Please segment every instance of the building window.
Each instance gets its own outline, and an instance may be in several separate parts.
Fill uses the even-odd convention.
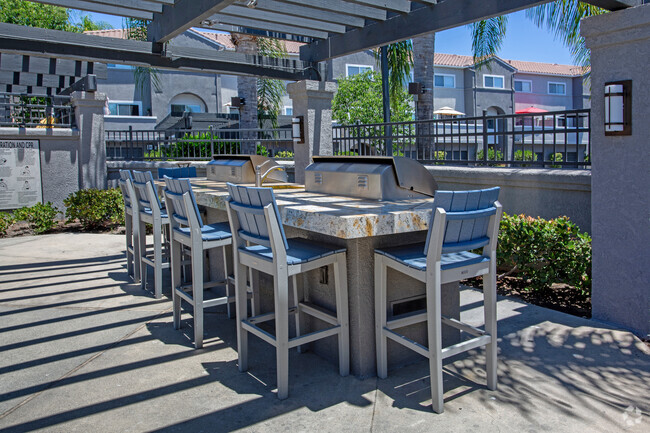
[[[483,78],[484,78],[483,87],[488,88],[504,89],[504,76],[490,75],[484,75]]]
[[[291,106],[285,106],[284,109],[284,115],[291,116],[293,115],[293,107]]]
[[[109,64],[111,63],[107,64],[107,68],[114,69],[119,69],[130,70],[134,69],[134,67],[130,65],[120,64]]]
[[[515,80],[514,83],[515,90],[516,92],[527,93],[532,93],[532,81],[528,80]]]
[[[550,82],[548,84],[548,94],[555,95],[565,95],[566,93],[566,83]]]
[[[141,102],[127,101],[109,101],[108,106],[110,115],[121,116],[141,116]]]
[[[373,70],[372,66],[362,65],[360,65],[346,64],[346,76],[351,76]]]
[[[434,77],[434,86],[437,87],[451,88],[455,88],[455,77],[454,75],[442,74],[435,74]]]
[[[171,112],[172,116],[181,116],[185,112],[195,113],[199,113],[203,111],[201,106],[197,105],[185,104],[171,104]]]

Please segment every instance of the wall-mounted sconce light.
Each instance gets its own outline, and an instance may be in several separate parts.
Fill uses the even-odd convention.
[[[239,108],[246,105],[246,100],[245,98],[237,97],[231,97],[231,106],[234,107]]]
[[[302,116],[292,117],[292,135],[294,144],[305,144],[304,123],[304,117]]]
[[[623,80],[625,81],[609,82],[605,83],[605,89],[604,93],[605,107],[604,119],[605,135],[631,135],[631,102],[632,96],[631,94],[632,80]]]

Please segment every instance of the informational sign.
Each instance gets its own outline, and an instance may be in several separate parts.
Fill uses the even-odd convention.
[[[39,140],[0,140],[0,210],[15,209],[25,206],[31,206],[42,201],[42,193]]]

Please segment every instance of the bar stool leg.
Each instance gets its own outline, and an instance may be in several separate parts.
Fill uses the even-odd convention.
[[[175,329],[180,329],[181,307],[181,298],[175,291],[180,290],[181,282],[181,263],[182,257],[181,250],[182,246],[179,242],[172,240],[171,243],[171,263],[172,285],[173,315],[173,324]]]
[[[336,298],[336,302],[337,320],[340,327],[338,338],[339,348],[339,368],[341,376],[347,376],[350,370],[349,339],[349,323],[348,300],[347,273],[346,254],[337,254],[336,262],[334,264],[334,278]]]
[[[383,379],[387,377],[387,339],[383,330],[387,323],[386,303],[387,271],[382,255],[375,254],[374,278],[375,284],[375,331],[376,343],[377,373],[378,377]]]
[[[293,303],[295,307],[295,312],[294,316],[295,324],[296,336],[299,337],[300,335],[300,300],[298,296],[297,275],[293,275],[292,277],[293,299]],[[302,347],[297,345],[297,352],[302,354]]]
[[[247,267],[236,262],[235,265],[235,285],[236,307],[237,335],[237,344],[239,371],[244,373],[248,368],[248,332],[242,327],[242,322],[248,318],[246,279]]]
[[[140,270],[140,284],[142,289],[144,289],[146,284],[148,274],[147,265],[142,261],[142,257],[146,257],[147,252],[146,241],[146,226],[145,222],[140,219],[139,222],[139,244],[140,246],[137,259],[137,265]]]
[[[202,246],[199,242],[195,243],[192,243],[191,251],[192,257],[192,288],[193,310],[195,345],[197,349],[202,348],[203,344],[203,278],[204,280],[203,251]]]
[[[229,273],[228,269],[226,253],[226,248],[222,246],[221,251],[223,259],[223,266],[225,278],[226,295],[229,299],[231,296],[231,285],[229,277]],[[232,304],[229,300],[226,304],[227,308],[227,317],[232,320],[233,312]]]
[[[132,228],[133,220],[132,215],[125,213],[125,224],[126,246],[127,272],[128,275],[135,278],[134,269],[134,255],[133,253],[134,249],[133,226]]]
[[[278,397],[280,400],[288,398],[288,387],[289,351],[288,342],[289,338],[288,331],[288,276],[286,272],[286,265],[280,268],[280,274],[274,276],[275,317],[276,343],[277,377]]]
[[[441,275],[440,264],[439,262],[430,268],[427,265],[426,291],[428,340],[429,346],[429,362],[432,402],[432,408],[434,412],[439,413],[444,412],[443,399],[442,350],[441,295]]]
[[[141,280],[141,267],[139,262],[141,255],[142,242],[141,241],[142,236],[140,230],[139,217],[133,213],[132,218],[133,242],[133,247],[134,251],[133,256],[134,282],[139,283]]]
[[[162,231],[164,228],[160,221],[154,221],[153,229],[154,247],[154,295],[156,299],[160,299],[162,296],[162,267],[163,263],[162,252],[163,248]],[[161,230],[156,229],[160,226]]]
[[[497,332],[496,309],[496,258],[494,253],[491,258],[489,273],[483,276],[484,310],[485,330],[491,337],[491,342],[486,345],[486,362],[487,384],[488,389],[492,390],[496,390],[497,386]]]

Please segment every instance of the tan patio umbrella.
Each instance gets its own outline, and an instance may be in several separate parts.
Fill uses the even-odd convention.
[[[452,108],[447,106],[446,106],[432,112],[434,115],[447,116],[462,116],[466,114]]]

